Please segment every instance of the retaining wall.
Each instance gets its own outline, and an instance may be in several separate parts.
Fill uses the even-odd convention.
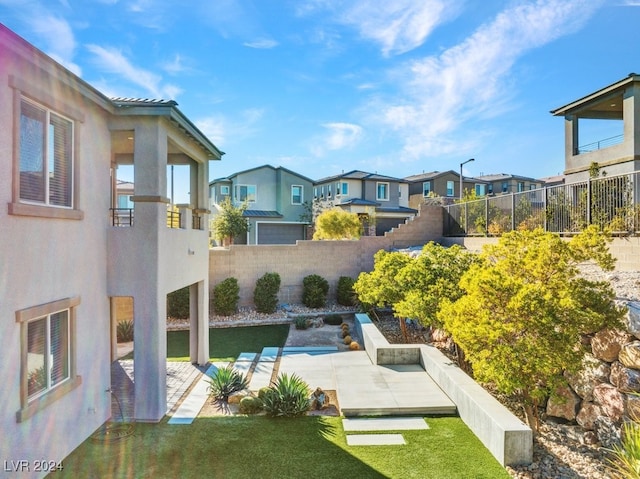
[[[615,237],[609,245],[610,252],[617,259],[615,269],[621,271],[636,271],[640,269],[640,237]],[[498,242],[498,237],[444,237],[438,241],[445,246],[450,246],[454,244],[458,244],[463,246],[470,251],[481,251],[483,244],[494,244]]]
[[[367,353],[374,364],[420,364],[442,390],[454,403],[461,418],[503,466],[508,465],[530,464],[533,459],[533,435],[532,430],[458,367],[454,364],[435,347],[427,345],[391,345],[366,314],[356,314],[356,329],[362,340]]]

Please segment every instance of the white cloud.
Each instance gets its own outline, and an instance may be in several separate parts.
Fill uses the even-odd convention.
[[[278,44],[278,42],[272,39],[266,38],[263,38],[252,41],[243,43],[244,46],[257,49],[270,49],[276,47]]]
[[[225,143],[227,144],[242,141],[254,135],[257,129],[257,126],[264,116],[264,110],[259,108],[252,108],[239,112],[239,118],[231,118],[218,114],[195,120],[194,123],[211,141],[218,146]]]
[[[162,78],[158,75],[142,68],[135,66],[125,57],[121,51],[115,48],[105,47],[93,44],[88,44],[87,48],[94,56],[94,60],[98,67],[104,71],[119,76],[125,80],[144,89],[146,94],[148,94],[155,98],[174,99],[182,90],[178,87],[170,84],[162,85]]]
[[[177,75],[191,70],[191,68],[185,65],[183,57],[179,54],[176,54],[173,59],[164,63],[161,67],[163,70],[172,75]]]
[[[404,65],[393,74],[393,81],[402,83],[405,89],[401,97],[385,103],[378,100],[370,105],[385,127],[396,131],[404,140],[404,153],[411,157],[430,156],[463,150],[465,145],[453,136],[463,124],[472,118],[494,115],[504,107],[509,98],[511,69],[521,56],[530,50],[544,45],[564,35],[578,30],[600,5],[603,1],[593,0],[538,0],[523,3],[502,11],[490,22],[481,26],[465,41],[444,51],[440,55],[427,57]],[[467,135],[463,141],[472,141],[472,135]]]
[[[400,54],[410,51],[422,45],[427,38],[438,25],[457,15],[460,10],[461,0],[395,0],[387,2],[372,2],[368,0],[345,0],[339,1],[310,0],[296,5],[296,14],[303,16],[319,13],[325,15],[328,10],[332,21],[348,26],[356,30],[361,37],[379,44],[384,56]]]
[[[54,59],[76,74],[81,76],[81,69],[73,60],[76,51],[77,45],[73,32],[68,22],[63,19],[47,13],[43,13],[39,15],[25,15],[25,20],[32,31],[43,39],[47,45],[46,49],[46,53]]]
[[[327,150],[331,151],[347,149],[352,147],[360,141],[363,135],[363,130],[361,126],[352,123],[335,122],[321,125],[327,130],[320,141],[316,142],[312,148],[312,153],[316,156],[323,156]]]

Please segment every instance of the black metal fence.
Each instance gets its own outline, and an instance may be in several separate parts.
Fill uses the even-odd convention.
[[[533,229],[540,227],[547,231],[567,234],[578,233],[588,225],[593,224],[607,228],[615,235],[636,235],[640,233],[640,171],[628,174],[602,177],[580,182],[497,196],[487,197],[474,201],[445,206],[444,236],[496,236],[515,229]]]

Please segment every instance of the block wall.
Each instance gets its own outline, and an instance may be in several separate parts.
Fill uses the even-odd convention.
[[[443,216],[441,207],[423,207],[418,215],[388,232],[384,236],[364,237],[356,241],[299,241],[294,245],[233,245],[227,248],[215,248],[210,250],[209,259],[210,288],[229,277],[237,277],[240,288],[240,306],[251,306],[253,302],[253,293],[257,279],[267,272],[277,272],[281,277],[281,286],[278,300],[282,303],[301,303],[302,281],[306,275],[317,274],[327,279],[330,285],[329,298],[335,298],[336,285],[340,276],[349,276],[355,278],[362,272],[367,272],[373,270],[373,256],[377,251],[419,245],[440,238],[442,234]]]

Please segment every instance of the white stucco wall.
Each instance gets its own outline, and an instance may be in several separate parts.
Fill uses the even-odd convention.
[[[18,477],[41,477],[45,474],[34,471],[36,460],[61,460],[110,417],[110,395],[106,390],[110,384],[109,302],[106,293],[106,229],[110,196],[109,182],[110,142],[105,110],[82,97],[74,87],[76,80],[22,42],[3,28],[0,35],[0,124],[6,126],[0,129],[0,258],[0,338],[4,363],[0,371],[0,432],[0,461],[26,461],[29,471],[23,471]],[[35,101],[55,103],[46,105],[54,110],[60,105],[83,113],[84,120],[75,124],[76,144],[75,175],[78,208],[85,214],[80,220],[11,215],[7,205],[12,202],[12,186],[13,128],[17,127],[13,101],[17,90],[10,87],[10,75],[21,84],[28,86]],[[80,302],[76,310],[76,368],[81,380],[80,385],[22,422],[17,423],[16,412],[21,409],[20,399],[21,325],[16,320],[16,311],[59,300],[78,296]]]

